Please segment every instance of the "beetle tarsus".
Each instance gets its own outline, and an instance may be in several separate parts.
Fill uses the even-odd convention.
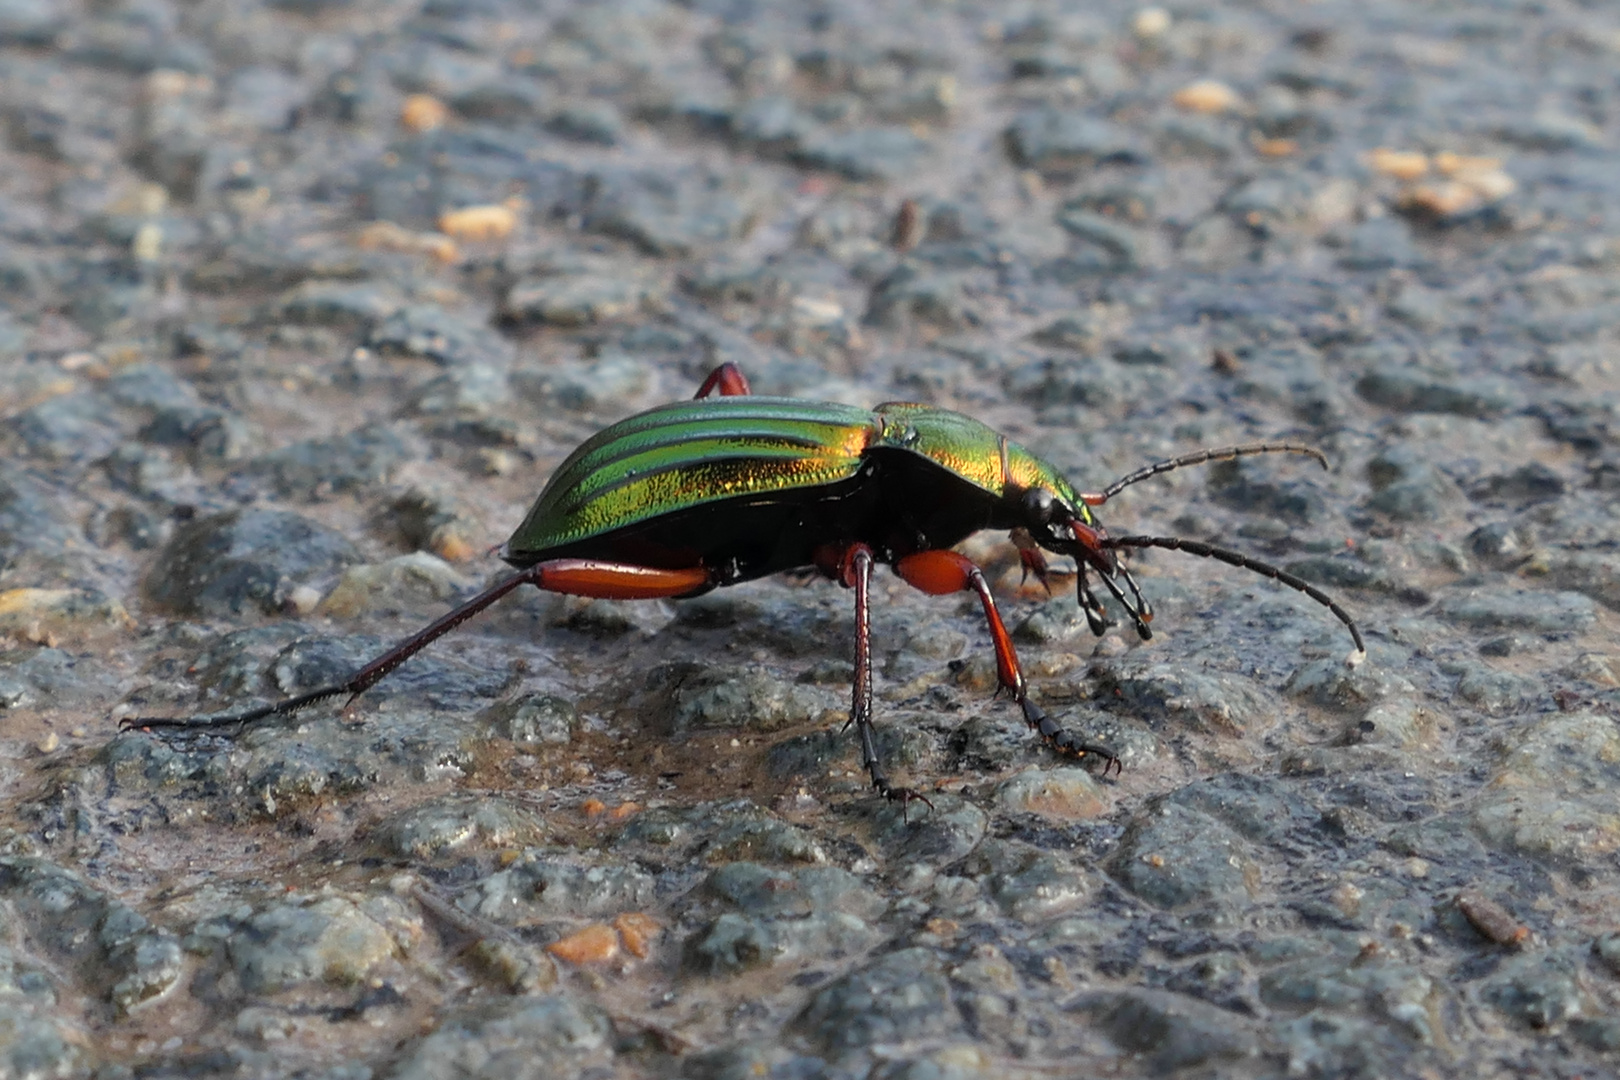
[[[1065,731],[1040,708],[1026,697],[1019,702],[1027,723],[1053,751],[1079,760],[1092,755],[1103,759],[1102,777],[1106,778],[1111,768],[1122,775],[1123,767],[1119,757],[1113,750],[1101,744],[1085,742]]]
[[[882,797],[891,802],[898,802],[902,807],[902,821],[909,824],[909,804],[914,801],[919,802],[928,807],[930,811],[935,811],[935,807],[926,796],[912,788],[889,786],[886,781],[881,784],[874,782],[874,787]]]
[[[890,782],[880,763],[873,738],[874,729],[869,717],[853,718],[858,727],[862,756],[862,763],[869,773],[872,788],[887,801],[901,803],[903,821],[909,821],[907,808],[912,801],[919,801],[933,810],[933,805],[927,797],[912,788],[894,786]]]
[[[964,556],[952,551],[922,551],[902,558],[895,568],[912,586],[938,595],[953,591],[969,591],[977,594],[991,635],[997,660],[998,682],[996,696],[1004,692],[1021,707],[1026,721],[1054,751],[1077,759],[1091,754],[1103,758],[1105,777],[1111,767],[1122,768],[1116,753],[1103,746],[1084,742],[1066,733],[1029,698],[1026,682],[1011,639],[981,570]],[[1101,609],[1086,583],[1084,563],[1080,563],[1080,599],[1095,632],[1103,632]],[[1114,580],[1105,576],[1105,582],[1144,629],[1146,625],[1135,607],[1126,601]],[[874,785],[884,789],[874,773]],[[1146,608],[1146,600],[1139,600],[1139,607]]]
[[[166,730],[205,729],[239,726],[278,715],[288,715],[319,702],[351,690],[351,683],[320,688],[289,699],[237,713],[213,716],[171,717],[131,717],[120,720],[118,725],[119,731],[142,730]]]

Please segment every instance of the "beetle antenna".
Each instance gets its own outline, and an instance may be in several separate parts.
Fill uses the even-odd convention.
[[[1320,449],[1308,445],[1288,442],[1258,442],[1196,451],[1143,467],[1111,483],[1101,493],[1085,493],[1080,497],[1089,506],[1101,505],[1125,488],[1148,478],[1184,467],[1268,453],[1293,453],[1312,457],[1325,469],[1329,467],[1328,459]]]
[[[1349,667],[1359,665],[1365,658],[1367,650],[1357,624],[1345,609],[1328,595],[1302,579],[1281,569],[1234,551],[1198,541],[1173,537],[1133,536],[1106,537],[1099,542],[1103,548],[1159,548],[1181,551],[1201,557],[1210,558],[1260,574],[1302,593],[1330,610],[1348,629],[1356,645],[1356,651],[1347,660]],[[1105,576],[1104,580],[1119,597],[1117,589]]]

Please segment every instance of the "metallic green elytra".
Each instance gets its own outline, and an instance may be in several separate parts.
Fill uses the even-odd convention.
[[[790,498],[794,492],[815,493],[819,502],[883,458],[902,453],[944,471],[998,501],[1040,487],[1076,508],[1082,522],[1093,524],[1092,514],[1066,479],[1053,466],[981,422],[959,413],[914,403],[886,403],[869,410],[839,404],[759,396],[732,396],[680,402],[652,409],[609,426],[582,444],[559,466],[502,553],[518,566],[563,552],[579,552],[607,535],[671,518],[703,506],[732,501],[741,504]]]
[[[759,396],[736,396],[680,402],[652,409],[609,426],[586,441],[561,463],[505,547],[510,558],[589,541],[604,534],[710,503],[835,483],[856,476],[864,451],[880,437],[881,423],[872,411],[847,406]]]

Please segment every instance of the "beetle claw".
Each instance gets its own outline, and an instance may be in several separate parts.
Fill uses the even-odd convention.
[[[911,788],[905,787],[889,787],[885,785],[881,793],[888,801],[899,802],[902,808],[902,819],[904,823],[909,823],[908,810],[909,804],[913,801],[919,801],[928,807],[931,812],[935,811],[935,807],[925,795]]]

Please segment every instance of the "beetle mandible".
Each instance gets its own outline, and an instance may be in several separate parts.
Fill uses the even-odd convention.
[[[237,725],[288,713],[340,694],[355,699],[427,645],[525,583],[552,592],[607,599],[683,598],[783,571],[812,568],[854,590],[855,660],[850,718],[872,786],[880,796],[903,804],[926,798],[913,789],[891,784],[876,751],[873,735],[869,587],[874,564],[886,563],[906,582],[930,595],[969,591],[978,597],[991,634],[1000,686],[1020,707],[1026,721],[1053,750],[1073,758],[1100,757],[1105,771],[1122,766],[1112,749],[1069,735],[1031,700],[1014,648],[982,570],[952,547],[982,529],[1009,530],[1027,571],[1047,582],[1046,550],[1075,559],[1078,602],[1094,634],[1106,632],[1105,614],[1090,585],[1092,574],[1124,609],[1141,639],[1151,638],[1152,609],[1118,554],[1123,549],[1159,547],[1216,559],[1272,578],[1329,608],[1354,637],[1353,665],[1366,656],[1356,622],[1332,598],[1294,575],[1226,548],[1177,537],[1110,536],[1091,511],[1131,484],[1185,466],[1275,451],[1310,455],[1327,467],[1320,450],[1288,442],[1257,443],[1198,451],[1138,469],[1098,492],[1079,492],[1057,469],[1014,441],[966,415],[922,404],[886,403],[869,410],[838,404],[753,395],[739,368],[725,363],[710,374],[691,401],[668,404],[615,423],[588,439],[562,463],[500,553],[517,571],[366,664],[348,680],[252,710],[221,716],[125,719],[125,728],[187,728]]]

